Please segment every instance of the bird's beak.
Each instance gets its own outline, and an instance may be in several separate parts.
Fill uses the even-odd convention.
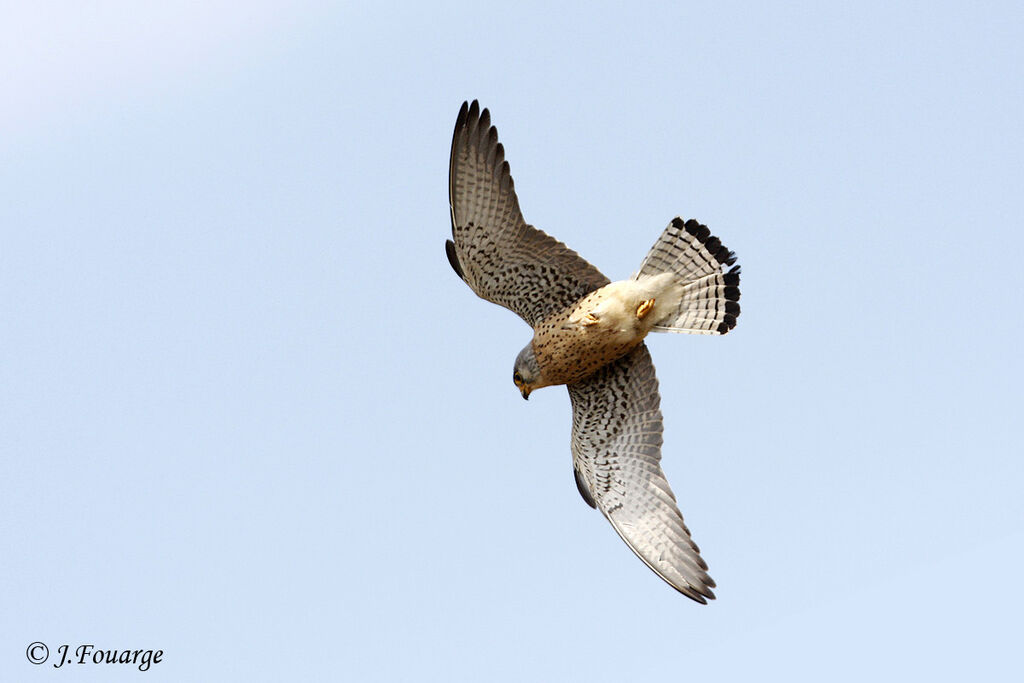
[[[530,388],[524,385],[521,389],[521,393],[524,399],[528,400],[531,390]]]

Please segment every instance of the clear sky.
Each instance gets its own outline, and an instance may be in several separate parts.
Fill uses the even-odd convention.
[[[1024,564],[1024,469],[1020,443],[1024,277],[1024,23],[1018,3],[513,3],[164,3],[158,8],[127,2],[11,3],[0,21],[0,680],[498,680],[1014,680],[1019,673]],[[569,244],[614,279],[629,277],[672,216],[697,217],[740,256],[744,314],[727,338],[658,335],[649,342],[661,383],[665,421],[664,468],[718,585],[718,600],[704,608],[675,593],[644,566],[577,494],[571,473],[569,401],[563,388],[542,389],[524,403],[511,381],[513,359],[531,332],[514,314],[475,297],[447,265],[447,170],[451,130],[463,99],[488,105],[499,128],[527,220]],[[164,660],[142,675],[133,666],[79,665],[68,675],[51,668],[59,646],[164,650]],[[49,645],[51,660],[35,668],[24,651],[35,640]]]

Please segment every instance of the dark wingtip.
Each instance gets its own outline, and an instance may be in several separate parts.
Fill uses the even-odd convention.
[[[459,277],[465,281],[465,276],[455,250],[455,246],[452,240],[446,240],[445,248],[448,260],[452,268]]]
[[[711,578],[705,574],[701,579],[706,579],[706,583],[700,583],[697,585],[685,585],[686,590],[677,589],[686,596],[702,604],[707,604],[707,600],[714,600],[717,598],[711,588],[715,587],[715,583]]]
[[[696,602],[704,605],[708,604],[708,600],[715,600],[715,595],[708,587],[702,587],[686,586],[685,590],[676,586],[674,586],[678,592]]]
[[[456,133],[465,126],[468,118],[468,111],[469,107],[468,102],[463,101],[457,117],[455,128]]]

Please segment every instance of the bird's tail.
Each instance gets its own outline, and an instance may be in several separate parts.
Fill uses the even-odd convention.
[[[711,235],[709,229],[695,220],[684,221],[677,217],[668,226],[648,253],[634,277],[638,279],[666,273],[674,274],[680,297],[678,303],[671,308],[669,313],[657,321],[652,331],[720,335],[725,334],[736,325],[740,309],[738,302],[740,295],[739,286],[740,266],[734,265],[737,257],[716,237]],[[732,266],[727,272],[723,269]]]

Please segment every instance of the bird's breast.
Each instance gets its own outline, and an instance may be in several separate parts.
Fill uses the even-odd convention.
[[[545,380],[551,384],[571,384],[585,378],[605,365],[618,359],[640,344],[653,325],[642,306],[645,301],[652,299],[649,287],[638,286],[636,281],[627,280],[609,284],[591,293],[565,309],[551,316],[536,326],[533,342],[534,352]]]

